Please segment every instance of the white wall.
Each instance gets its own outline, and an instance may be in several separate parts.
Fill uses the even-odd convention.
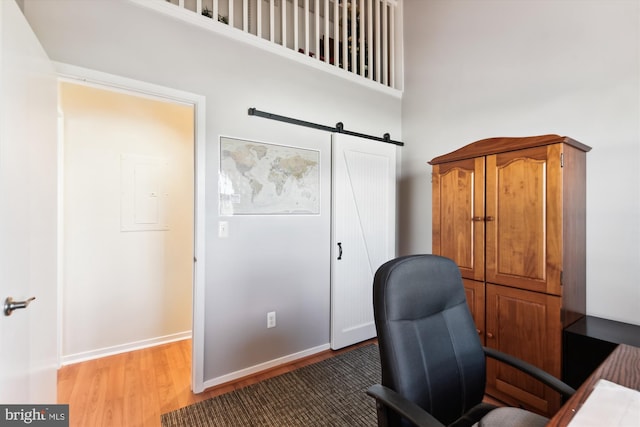
[[[192,324],[192,286],[194,207],[194,150],[193,107],[82,85],[62,82],[59,90],[60,104],[64,117],[64,235],[62,356],[65,363],[173,339],[189,337]],[[164,204],[167,228],[163,230],[152,224],[143,224],[138,231],[122,231],[122,206],[129,206],[130,177],[123,173],[122,155],[162,159],[167,165],[160,179],[166,179],[166,201],[159,193],[152,200]],[[150,214],[144,221],[154,220]]]
[[[501,136],[525,136],[552,133],[569,136],[594,148],[587,156],[587,314],[640,325],[640,3],[635,0],[587,0],[583,1],[491,0],[474,1],[405,0],[405,92],[403,100],[403,135],[405,142],[400,189],[400,253],[431,252],[431,192],[429,160],[479,139]]]
[[[54,60],[203,95],[206,99],[206,267],[205,380],[217,378],[255,365],[329,344],[329,192],[322,190],[324,204],[318,221],[309,229],[302,219],[278,216],[249,220],[233,217],[229,225],[230,239],[218,239],[218,136],[222,135],[290,145],[315,147],[321,150],[321,165],[329,166],[329,134],[246,115],[249,107],[329,125],[342,121],[346,129],[378,135],[389,132],[393,139],[400,140],[400,99],[301,64],[164,16],[126,1],[49,0],[45,1],[25,0],[25,14],[48,54]],[[278,327],[266,330],[266,311],[278,311]],[[329,179],[325,168],[322,177],[325,190]]]

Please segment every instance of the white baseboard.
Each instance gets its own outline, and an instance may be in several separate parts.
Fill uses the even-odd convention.
[[[285,364],[292,362],[305,357],[311,356],[326,350],[330,349],[330,343],[325,344],[299,352],[285,356],[240,370],[204,381],[204,389],[212,387],[253,374]]]
[[[63,366],[104,357],[113,355],[142,349],[159,345],[191,338],[192,332],[189,331],[182,332],[154,338],[108,347],[93,350],[84,352],[67,355],[62,355],[61,360],[61,366]]]

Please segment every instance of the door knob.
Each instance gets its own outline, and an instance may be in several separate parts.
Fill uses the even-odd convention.
[[[35,300],[35,297],[32,297],[24,301],[14,301],[12,297],[6,297],[4,304],[4,312],[5,316],[11,315],[14,310],[19,309],[27,308],[31,301]]]

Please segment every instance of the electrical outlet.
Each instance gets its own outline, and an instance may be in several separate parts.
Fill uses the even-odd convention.
[[[267,313],[267,328],[272,328],[276,327],[276,312],[274,311]]]

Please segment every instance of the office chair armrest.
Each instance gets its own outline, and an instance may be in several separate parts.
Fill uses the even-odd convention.
[[[492,358],[507,364],[520,370],[559,392],[565,397],[571,397],[576,391],[576,390],[545,371],[520,359],[490,347],[483,347],[486,355]]]
[[[430,414],[414,403],[404,398],[399,394],[391,389],[380,384],[376,384],[367,389],[367,394],[375,398],[378,405],[383,405],[405,418],[418,427],[446,427]]]

